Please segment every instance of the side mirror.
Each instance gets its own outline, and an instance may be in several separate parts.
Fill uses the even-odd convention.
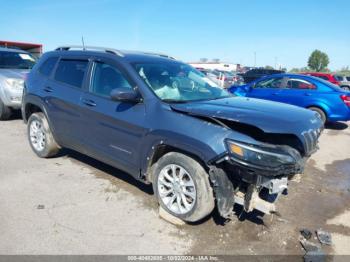
[[[110,96],[113,101],[128,102],[130,102],[137,103],[141,101],[141,98],[138,92],[137,93],[134,89],[126,88],[116,88],[111,91]]]
[[[250,84],[246,85],[246,90],[249,91],[250,91],[256,87],[256,83],[254,83],[250,85],[248,85]]]

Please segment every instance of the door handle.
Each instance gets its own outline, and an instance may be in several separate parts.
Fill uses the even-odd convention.
[[[84,104],[90,107],[95,107],[96,105],[96,103],[92,100],[88,99],[84,99],[82,100],[83,104]]]
[[[279,95],[279,93],[275,92],[276,93],[272,93],[272,95]]]
[[[43,90],[48,93],[50,93],[54,90],[50,87],[48,86],[46,87],[44,87]]]
[[[305,96],[311,96],[311,94],[309,93],[305,93]]]

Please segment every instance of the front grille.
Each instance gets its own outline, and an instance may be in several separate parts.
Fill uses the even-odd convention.
[[[321,131],[319,130],[311,129],[307,131],[304,131],[302,134],[304,138],[305,155],[307,156],[310,155],[317,150],[318,139],[320,135]]]

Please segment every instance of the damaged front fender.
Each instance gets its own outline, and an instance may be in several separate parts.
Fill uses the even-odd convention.
[[[224,170],[220,169],[215,166],[210,166],[209,175],[210,180],[212,184],[217,203],[217,207],[220,215],[225,218],[230,218],[233,214],[233,207],[235,202],[234,195],[234,188],[232,182],[228,178]]]

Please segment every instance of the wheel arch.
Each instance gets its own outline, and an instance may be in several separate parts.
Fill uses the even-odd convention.
[[[52,125],[51,120],[48,113],[46,108],[44,105],[42,100],[38,97],[31,95],[26,95],[23,101],[22,106],[22,116],[23,120],[26,125],[31,114],[38,112],[42,112],[45,116],[47,120],[51,130],[52,134],[56,140],[57,142],[57,138],[56,138],[54,126]]]
[[[309,105],[305,108],[309,109],[313,107],[316,108],[317,108],[323,111],[328,119],[329,115],[329,111],[328,107],[326,110],[325,106],[322,106],[318,104],[312,104],[310,105]]]
[[[165,143],[161,141],[157,144],[153,145],[150,151],[147,155],[146,161],[143,161],[141,168],[141,174],[144,174],[143,177],[149,184],[153,181],[151,175],[152,174],[151,169],[152,167],[161,157],[170,152],[175,152],[180,153],[192,158],[198,162],[208,173],[209,171],[209,167],[206,162],[207,162],[205,158],[195,150],[190,150],[186,149],[183,147],[174,145],[170,143]]]
[[[47,114],[46,108],[43,106],[42,101],[41,99],[35,96],[30,95],[26,95],[22,103],[22,114],[23,120],[26,124],[31,114],[38,112],[43,112],[49,121]]]

